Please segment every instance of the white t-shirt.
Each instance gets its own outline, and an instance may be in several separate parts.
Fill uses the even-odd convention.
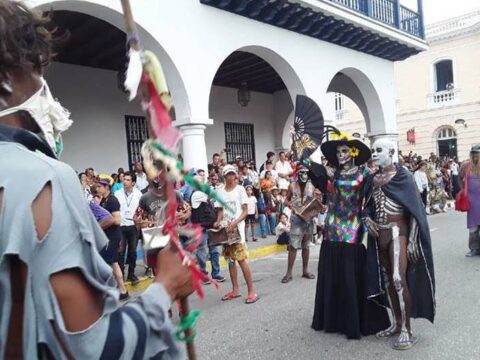
[[[227,192],[224,187],[218,191],[218,195],[224,200],[233,211],[233,213],[224,208],[223,215],[223,220],[229,223],[234,220],[240,217],[242,210],[242,205],[248,204],[248,197],[245,189],[242,186],[238,185],[232,190]],[[241,243],[245,243],[245,221],[243,221],[238,224],[238,228],[241,238]],[[216,202],[214,207],[221,208],[222,206],[220,203]]]
[[[453,163],[449,166],[451,167],[451,172],[453,176],[458,176],[459,174],[459,165],[457,163]]]
[[[282,164],[283,163],[279,160],[276,164],[275,169],[279,174],[283,174],[290,175],[293,173],[293,169],[288,161],[286,161]],[[280,177],[278,181],[278,187],[281,188],[287,188],[290,182],[289,179],[282,178]]]
[[[141,191],[148,187],[148,185],[149,185],[147,176],[144,172],[143,175],[136,174],[136,180],[135,187],[140,191]]]
[[[418,170],[414,173],[414,179],[418,189],[421,194],[425,188],[428,192],[428,179],[426,173],[422,171]]]
[[[125,189],[121,189],[115,192],[114,195],[118,200],[120,204],[121,226],[130,226],[134,225],[133,218],[137,209],[139,205],[140,197],[141,199],[142,193],[138,189],[134,188],[132,192],[128,194],[126,193]]]
[[[256,207],[257,201],[256,197],[252,195],[248,197],[248,215],[255,215],[256,213]]]
[[[273,179],[277,182],[278,182],[279,178],[278,174],[276,170],[271,170],[270,171],[271,174]],[[269,170],[264,170],[263,170],[260,175],[260,178],[263,179],[265,178],[265,175],[267,171],[269,171]]]

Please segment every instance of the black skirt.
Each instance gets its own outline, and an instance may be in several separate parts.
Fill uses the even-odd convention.
[[[367,290],[366,278],[367,274],[366,265],[366,250],[363,244],[353,244],[324,240],[321,245],[313,321],[312,328],[317,331],[336,332],[344,334],[350,339],[359,339],[362,335],[366,336],[376,333],[389,327],[390,323],[387,310],[366,298]]]

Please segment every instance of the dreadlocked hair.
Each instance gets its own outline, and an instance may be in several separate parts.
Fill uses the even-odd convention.
[[[49,31],[50,16],[31,10],[21,2],[12,0],[0,0],[0,72],[5,73],[11,71],[22,71],[31,68],[41,73],[43,69],[49,64],[53,56],[52,45],[60,38],[54,38],[55,29]]]

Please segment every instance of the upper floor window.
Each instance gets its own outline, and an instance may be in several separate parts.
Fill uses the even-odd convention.
[[[335,93],[335,110],[338,111],[344,110],[344,98],[342,94],[340,93]]]
[[[438,92],[450,90],[453,90],[454,83],[453,70],[453,65],[452,60],[443,60],[438,62],[434,65],[435,77],[436,82],[435,91]]]

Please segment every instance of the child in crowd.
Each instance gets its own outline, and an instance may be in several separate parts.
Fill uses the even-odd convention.
[[[277,226],[276,225],[277,244],[282,245],[288,245],[290,240],[290,224],[288,220],[288,216],[285,214],[281,214],[280,216],[280,220]]]
[[[248,232],[249,226],[251,229],[252,237],[252,241],[257,241],[257,238],[255,236],[256,225],[256,221],[258,218],[258,213],[257,200],[253,192],[253,185],[248,185],[245,187],[248,198],[248,214],[246,219],[245,232],[245,238],[248,242]]]
[[[260,228],[261,232],[261,236],[262,238],[266,238],[269,232],[267,227],[266,208],[264,199],[263,194],[260,194],[260,195],[257,200],[257,205],[259,221]]]
[[[270,193],[271,190],[276,184],[275,180],[274,180],[270,171],[267,171],[265,174],[265,179],[264,177],[261,181],[261,191],[264,193]]]

